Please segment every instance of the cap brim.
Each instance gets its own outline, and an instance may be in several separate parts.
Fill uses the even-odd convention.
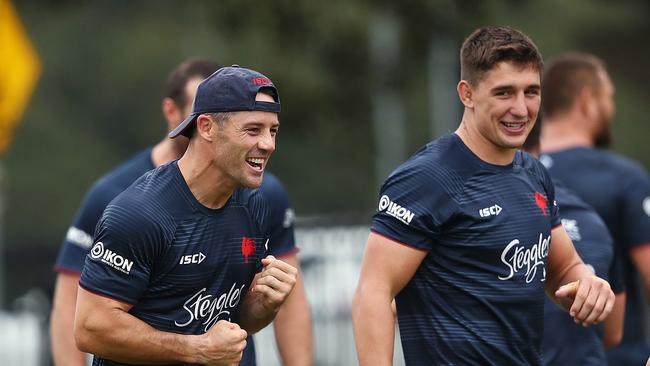
[[[182,122],[173,130],[168,134],[169,139],[170,138],[174,138],[180,135],[184,136],[189,137],[186,133],[187,133],[188,128],[196,119],[199,114],[197,113],[192,113]]]

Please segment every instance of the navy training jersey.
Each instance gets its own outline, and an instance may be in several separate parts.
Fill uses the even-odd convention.
[[[147,148],[132,157],[97,180],[85,195],[81,206],[77,212],[73,224],[69,228],[61,245],[55,265],[55,271],[64,272],[81,273],[86,256],[93,243],[93,234],[97,223],[107,204],[142,175],[155,167],[151,159],[152,148]]]
[[[134,305],[129,313],[159,330],[184,334],[203,334],[220,319],[239,323],[239,309],[255,274],[261,269],[261,259],[265,256],[269,238],[267,223],[268,208],[259,191],[240,188],[235,190],[225,205],[219,209],[209,209],[199,203],[191,192],[174,161],[147,173],[114,199],[106,208],[98,224],[95,234],[95,242],[88,254],[80,280],[80,286],[96,294]],[[123,365],[96,356],[93,365]]]
[[[430,142],[390,175],[382,187],[378,211],[374,216],[371,230],[392,240],[428,253],[412,278],[396,297],[397,315],[405,361],[409,365],[439,365],[462,364],[499,365],[541,365],[541,350],[547,254],[549,250],[551,229],[560,223],[557,207],[554,203],[554,187],[543,165],[526,153],[518,151],[511,165],[499,166],[486,163],[471,152],[457,135],[451,134]]]
[[[87,253],[93,243],[93,234],[98,221],[108,203],[146,172],[155,168],[151,158],[152,148],[147,148],[132,157],[97,180],[86,194],[81,206],[77,212],[73,224],[69,228],[61,245],[55,265],[55,271],[62,272],[81,273]],[[269,254],[280,257],[297,252],[294,234],[294,224],[295,214],[290,204],[286,190],[279,180],[269,172],[265,172],[263,181],[260,189],[269,206],[269,228],[271,232],[271,238],[269,244]]]
[[[569,190],[560,182],[554,179],[556,201],[560,209],[561,222],[584,263],[599,277],[608,281],[614,293],[618,294],[624,291],[623,274],[619,258],[615,256],[613,240],[605,224],[596,211]],[[547,297],[545,307],[545,320],[544,337],[542,349],[544,365],[588,365],[599,366],[607,364],[603,342],[603,324],[586,327],[576,323],[566,310],[562,309]]]
[[[630,365],[645,364],[650,352],[645,326],[645,310],[647,301],[635,267],[628,252],[641,245],[650,243],[650,180],[645,170],[638,164],[617,154],[597,149],[585,147],[578,147],[543,155],[540,159],[547,167],[551,176],[562,181],[581,198],[595,209],[605,222],[614,240],[617,253],[623,262],[626,294],[626,304],[623,340],[619,346],[613,348],[607,352],[610,365]]]
[[[151,158],[152,148],[150,147],[135,155],[97,180],[86,194],[72,225],[68,230],[59,251],[55,266],[55,272],[66,272],[80,274],[83,268],[86,256],[93,243],[93,236],[96,225],[108,203],[112,200],[146,172],[155,168]],[[279,180],[269,172],[265,172],[262,184],[259,189],[267,202],[269,207],[269,221],[270,238],[268,249],[268,254],[278,257],[294,254],[297,250],[294,234],[294,224],[295,214],[290,204],[286,190]],[[248,337],[247,346],[241,365],[255,366],[255,355],[253,337]]]

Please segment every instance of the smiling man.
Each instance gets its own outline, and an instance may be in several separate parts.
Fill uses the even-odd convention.
[[[457,364],[506,365],[540,365],[545,292],[568,311],[580,324],[589,325],[602,321],[612,309],[614,296],[607,282],[597,277],[582,263],[560,221],[554,199],[554,187],[544,167],[528,154],[519,151],[536,120],[540,104],[540,74],[543,58],[527,35],[508,27],[486,27],[477,30],[466,39],[461,50],[461,78],[457,90],[465,111],[457,132],[430,142],[388,177],[382,187],[379,208],[373,219],[353,308],[353,321],[359,358],[362,365],[391,365],[393,352],[394,322],[391,303],[395,298],[397,314],[405,360],[408,365]]]
[[[265,255],[269,237],[267,204],[257,188],[261,185],[266,165],[275,147],[275,138],[279,125],[280,104],[277,90],[270,80],[258,72],[234,66],[220,69],[199,84],[191,115],[169,134],[172,139],[182,135],[189,137],[189,145],[182,158],[150,171],[119,195],[107,206],[95,232],[95,241],[88,256],[80,279],[75,322],[75,339],[80,350],[95,354],[95,365],[166,364],[237,364],[241,359],[247,334],[255,332],[271,322],[296,283],[297,270],[283,261]]]

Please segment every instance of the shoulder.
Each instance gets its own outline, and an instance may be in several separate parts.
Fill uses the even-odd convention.
[[[266,197],[269,201],[273,201],[275,199],[285,200],[288,198],[288,194],[284,186],[278,178],[274,175],[269,172],[265,172],[262,184],[258,189],[262,195]]]
[[[626,174],[621,178],[642,179],[647,179],[648,175],[646,169],[638,162],[617,153],[606,151],[599,151],[602,155],[604,159],[612,170],[617,172],[621,174]]]
[[[478,167],[468,158],[467,153],[463,151],[455,135],[449,134],[432,141],[420,149],[388,177],[383,185],[387,186],[396,184],[406,188],[421,190],[442,189],[449,192],[461,189],[465,179],[474,174]]]
[[[178,207],[185,207],[180,194],[169,194],[174,190],[173,183],[174,177],[169,164],[167,164],[145,173],[126,189],[115,197],[107,206],[102,219],[106,221],[113,221],[122,223],[126,227],[132,227],[137,231],[138,227],[145,228],[153,227],[168,230],[173,230],[176,222],[175,212],[179,211]]]
[[[103,202],[103,207],[118,194],[128,187],[138,178],[143,174],[153,168],[153,164],[151,161],[151,148],[142,151],[111,170],[95,181],[87,193],[87,197],[101,204]]]

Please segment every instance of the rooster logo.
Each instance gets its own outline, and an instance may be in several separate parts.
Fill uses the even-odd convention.
[[[543,216],[549,216],[548,202],[546,197],[538,192],[537,193],[536,191],[534,196],[536,205],[539,207],[542,212]]]
[[[255,254],[255,249],[256,251],[254,238],[252,238],[242,237],[241,251],[245,258],[245,263],[248,263],[248,257]]]

